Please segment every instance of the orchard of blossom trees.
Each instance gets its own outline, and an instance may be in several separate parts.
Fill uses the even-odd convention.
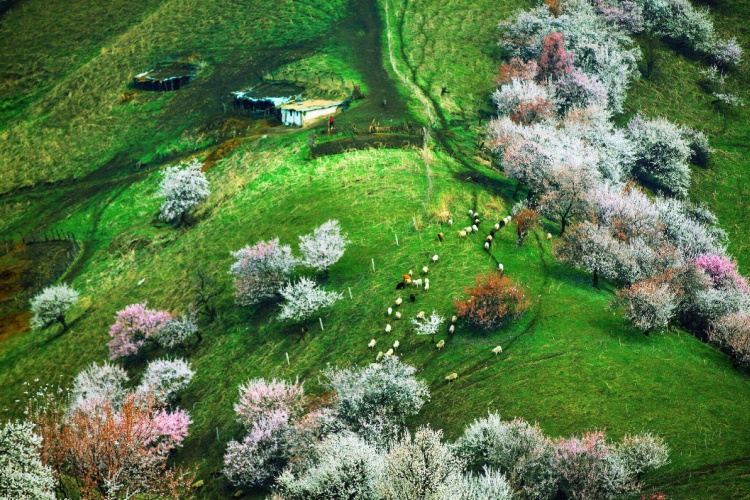
[[[637,113],[624,128],[614,126],[612,115],[622,112],[627,89],[639,75],[637,65],[641,53],[629,35],[646,30],[705,56],[715,72],[729,70],[740,62],[742,51],[735,40],[719,40],[706,11],[694,8],[687,0],[567,0],[525,11],[501,25],[501,45],[510,59],[501,66],[494,98],[499,116],[488,125],[487,132],[492,151],[507,176],[529,191],[521,213],[535,211],[560,224],[562,238],[554,252],[559,259],[591,274],[595,287],[603,278],[621,286],[615,304],[636,329],[646,333],[679,324],[711,340],[743,364],[750,358],[747,322],[743,320],[750,309],[750,289],[726,251],[726,235],[709,209],[684,199],[691,184],[690,162],[704,164],[713,151],[703,133],[659,117],[651,119]],[[518,224],[519,245],[525,232]],[[649,188],[657,197],[645,194]]]

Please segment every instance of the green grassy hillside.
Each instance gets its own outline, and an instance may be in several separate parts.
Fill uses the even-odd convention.
[[[25,381],[68,383],[88,362],[107,359],[107,332],[117,309],[146,299],[152,307],[183,312],[194,300],[196,268],[226,287],[217,301],[218,320],[202,325],[203,341],[184,350],[197,374],[179,403],[192,413],[191,435],[172,461],[195,468],[204,482],[199,498],[229,498],[234,492],[224,479],[216,476],[227,442],[241,433],[232,409],[239,384],[254,376],[303,379],[308,392],[323,394],[319,373],[328,364],[363,364],[375,359],[367,344],[374,337],[381,347],[400,339],[402,359],[417,367],[433,396],[413,424],[429,422],[454,439],[467,423],[492,411],[537,422],[552,437],[603,428],[613,437],[648,430],[664,437],[671,449],[671,465],[646,478],[647,490],[664,491],[672,498],[750,498],[750,382],[724,355],[680,330],[643,337],[607,307],[613,290],[591,288],[590,278],[555,261],[545,234],[556,229],[548,224],[517,248],[512,227],[501,231],[489,257],[477,236],[459,240],[455,230],[469,222],[467,210],[478,210],[486,222],[506,216],[515,184],[485,166],[477,146],[479,110],[487,109],[492,77],[498,67],[494,26],[515,10],[531,3],[450,0],[388,1],[390,37],[382,35],[389,70],[412,111],[405,119],[425,121],[423,97],[434,107],[437,128],[431,150],[356,151],[309,161],[306,131],[279,130],[224,112],[228,93],[263,72],[310,67],[366,84],[368,77],[344,48],[350,38],[326,36],[348,20],[344,2],[305,1],[208,3],[185,0],[98,6],[121,14],[119,20],[102,29],[94,22],[84,25],[91,35],[80,34],[89,57],[28,35],[34,20],[87,8],[53,0],[25,0],[2,18],[3,32],[11,28],[24,36],[0,38],[0,69],[24,60],[44,61],[45,68],[30,64],[33,75],[1,87],[0,116],[0,192],[0,226],[3,236],[53,230],[73,231],[83,242],[84,250],[66,278],[83,296],[70,316],[72,330],[60,336],[56,330],[18,332],[0,345],[0,419],[20,415]],[[313,320],[307,334],[275,320],[275,306],[255,309],[235,306],[228,273],[232,250],[274,236],[289,244],[329,218],[338,218],[353,244],[331,271],[326,287],[345,293],[345,299],[323,316],[324,330]],[[732,237],[732,249],[746,270],[750,253],[741,236],[749,221],[744,211],[746,108],[719,114],[697,89],[697,63],[660,46],[659,74],[635,85],[629,107],[705,129],[717,150],[709,169],[697,172],[692,197],[709,202]],[[442,351],[413,333],[407,320],[421,310],[453,314],[451,303],[480,274],[496,269],[496,260],[503,263],[507,274],[527,285],[533,306],[520,322],[485,336],[460,327]],[[160,201],[154,198],[162,165],[196,154],[202,159],[214,153],[216,144],[241,136],[207,173],[213,191],[190,228],[178,230],[154,222]],[[134,100],[120,104],[130,76],[153,62],[182,54],[200,54],[207,67],[192,84],[175,93],[138,93]],[[430,269],[431,289],[402,305],[405,318],[384,334],[386,308],[401,294],[394,287],[404,272],[421,268],[435,252],[441,259]],[[742,21],[750,2],[723,3],[714,13],[720,27],[750,43]],[[453,229],[439,223],[434,214],[449,209],[457,223]],[[739,93],[746,93],[747,64],[732,80]],[[146,366],[142,358],[124,365],[133,376]],[[79,22],[72,16],[58,27],[64,33]],[[458,382],[446,386],[444,376],[458,372]],[[505,351],[496,358],[489,350],[500,343]]]

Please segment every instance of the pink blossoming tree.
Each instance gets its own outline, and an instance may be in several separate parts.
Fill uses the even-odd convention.
[[[110,329],[109,334],[112,339],[108,344],[111,360],[136,355],[145,345],[147,341],[159,333],[160,331],[172,317],[168,312],[148,309],[145,302],[131,305],[116,313],[116,320]]]

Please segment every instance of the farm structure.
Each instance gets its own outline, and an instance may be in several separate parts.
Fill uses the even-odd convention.
[[[156,68],[136,75],[133,79],[133,83],[134,87],[144,90],[169,91],[177,90],[182,86],[190,82],[196,75],[196,66],[186,63],[170,63],[160,65]]]
[[[338,111],[339,107],[343,105],[343,101],[323,100],[306,100],[299,102],[284,104],[279,107],[281,114],[281,120],[284,125],[289,126],[297,126],[301,127],[310,123],[316,119],[333,115]]]

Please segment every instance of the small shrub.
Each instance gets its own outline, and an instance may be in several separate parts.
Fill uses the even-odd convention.
[[[197,336],[200,341],[200,336],[197,323],[196,312],[193,309],[177,318],[173,317],[167,321],[161,329],[154,334],[154,340],[163,347],[170,349],[185,344],[186,341],[193,336]]]
[[[682,130],[691,152],[690,160],[695,164],[705,166],[707,163],[709,158],[715,151],[710,145],[706,136],[703,132],[694,129],[690,127],[683,126]]]
[[[181,392],[185,390],[189,384],[195,373],[187,362],[181,359],[169,360],[165,359],[150,361],[135,392],[142,395],[151,394],[158,403],[170,403],[175,401]]]
[[[302,277],[298,281],[288,283],[281,288],[280,293],[284,300],[281,306],[281,311],[279,315],[279,320],[290,320],[296,322],[303,322],[309,319],[318,311],[324,308],[329,307],[342,298],[342,294],[335,292],[328,292],[319,288],[316,282],[306,277]]]
[[[335,264],[343,255],[347,246],[350,242],[347,238],[347,233],[342,233],[338,220],[332,219],[314,229],[313,233],[299,237],[300,241],[299,246],[303,256],[302,263],[306,266],[327,273],[331,265]]]
[[[668,280],[657,277],[639,281],[617,292],[619,302],[624,311],[625,316],[632,324],[636,328],[647,335],[652,331],[668,327],[676,312],[679,305],[679,299],[678,292],[671,287]]]
[[[484,331],[492,331],[504,325],[507,321],[521,317],[530,304],[523,287],[506,276],[493,273],[477,279],[476,287],[465,289],[470,298],[461,301],[457,301],[453,304],[458,308],[458,315],[474,326]]]

